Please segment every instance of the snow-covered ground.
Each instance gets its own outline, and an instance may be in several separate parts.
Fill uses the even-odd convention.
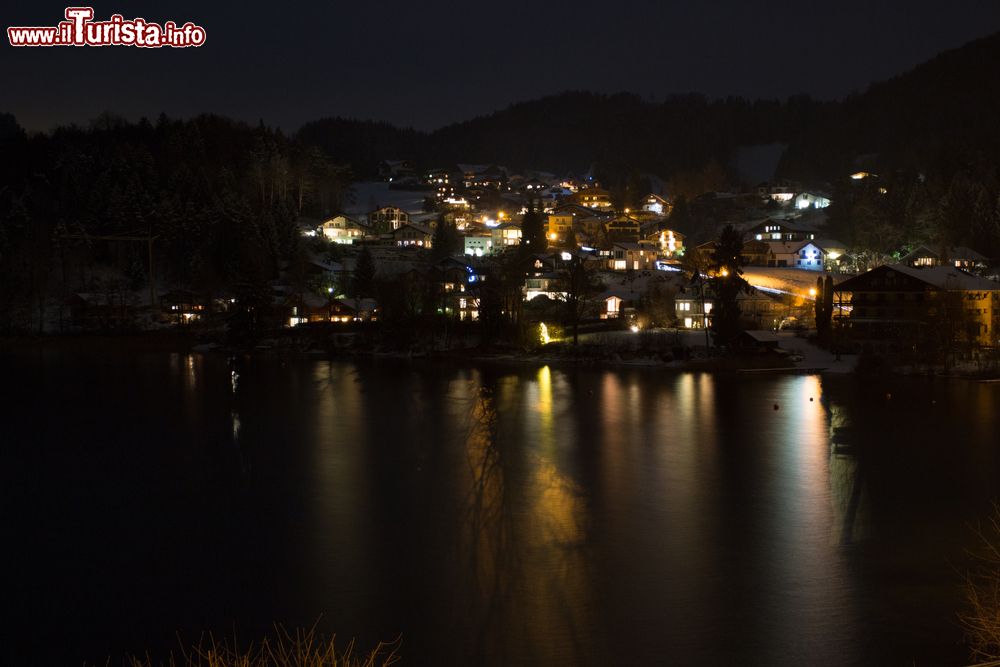
[[[412,215],[423,213],[424,197],[433,196],[433,192],[427,191],[390,190],[388,182],[358,182],[351,186],[344,205],[346,215],[363,216],[374,209],[389,206],[397,207]]]
[[[790,293],[808,298],[809,288],[815,288],[817,277],[827,275],[823,272],[783,267],[764,267],[750,266],[743,269],[744,277],[752,286],[769,291],[775,291],[783,293]],[[834,285],[838,284],[853,276],[843,274],[833,275]]]
[[[777,332],[780,348],[800,354],[803,358],[796,365],[802,368],[821,368],[826,373],[852,373],[857,363],[857,355],[841,355],[841,360],[837,360],[836,355],[813,344],[804,338],[799,337],[793,333],[785,332]]]

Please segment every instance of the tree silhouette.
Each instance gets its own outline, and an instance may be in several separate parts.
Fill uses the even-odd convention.
[[[749,293],[750,287],[744,278],[742,270],[743,262],[742,258],[743,242],[742,234],[731,225],[727,225],[722,231],[711,258],[709,285],[715,299],[713,307],[711,328],[717,345],[730,346],[734,343],[741,330],[738,298],[741,293]]]

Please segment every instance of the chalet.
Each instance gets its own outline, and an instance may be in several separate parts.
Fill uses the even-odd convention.
[[[321,238],[331,242],[346,244],[351,244],[356,239],[370,233],[370,228],[367,224],[345,215],[338,215],[318,225],[317,231]]]
[[[808,191],[804,191],[795,195],[793,202],[795,208],[799,210],[811,208],[818,209],[827,208],[831,203],[830,197],[823,193]]]
[[[988,259],[976,251],[966,247],[952,247],[940,249],[935,251],[925,246],[920,246],[902,258],[900,262],[910,267],[919,268],[937,266],[952,266],[970,272],[978,272],[988,267]]]
[[[375,210],[368,214],[368,223],[373,232],[378,234],[391,232],[409,221],[409,214],[405,211],[399,208],[390,206],[386,206]]]
[[[617,271],[632,270],[644,270],[652,268],[657,258],[656,248],[651,245],[626,242],[618,242],[612,244],[610,255],[607,266],[608,269]]]
[[[846,245],[831,239],[822,239],[802,242],[797,251],[798,256],[793,265],[797,268],[820,271],[825,270],[832,270],[838,267],[837,260],[847,253]]]
[[[788,220],[773,220],[767,219],[749,228],[746,233],[750,238],[761,241],[799,241],[814,240],[819,232],[814,226],[803,223],[799,223]]]
[[[160,295],[158,301],[161,312],[161,317],[169,322],[177,324],[187,324],[200,319],[207,311],[207,300],[188,290],[176,289]]]
[[[310,291],[300,293],[287,293],[279,301],[279,306],[286,310],[288,317],[287,325],[292,327],[309,322],[334,321],[332,315],[332,306],[333,300],[331,294],[320,294]]]
[[[670,214],[671,207],[668,201],[664,198],[658,195],[652,193],[643,198],[641,208],[642,211],[660,216],[666,216]]]
[[[773,201],[779,204],[788,204],[794,197],[799,185],[793,182],[785,180],[781,180],[773,182],[764,182],[756,185],[757,195],[761,202]]]
[[[884,265],[840,283],[835,289],[835,300],[840,306],[840,312],[847,313],[840,321],[857,337],[863,339],[891,339],[897,344],[907,341],[914,343],[940,337],[942,332],[970,343],[985,346],[996,346],[1000,337],[1000,284],[948,266],[918,268],[897,264]]]
[[[618,242],[637,243],[640,238],[640,231],[641,225],[640,221],[633,217],[626,215],[622,215],[617,217],[606,224],[605,227],[609,241]]]
[[[660,229],[658,222],[654,221],[651,223],[644,223],[640,228],[641,241],[651,244],[657,248],[661,256],[667,258],[673,258],[683,256],[684,252],[684,235],[674,230],[666,229]]]
[[[697,329],[711,326],[715,298],[708,284],[697,283],[682,287],[675,299],[675,314],[680,328]],[[741,293],[737,298],[742,321],[758,328],[772,325],[780,315],[783,307],[781,303],[752,287],[750,293]]]
[[[492,228],[491,233],[491,241],[494,252],[498,252],[509,246],[516,246],[520,244],[522,233],[521,224],[514,222],[506,222]]]
[[[597,187],[589,187],[580,190],[566,199],[567,202],[578,204],[582,206],[600,211],[607,212],[612,211],[613,207],[610,196],[610,194],[607,190]]]
[[[459,164],[458,169],[465,187],[470,188],[490,189],[495,190],[501,188],[507,181],[507,170],[503,167],[492,164]]]
[[[368,321],[377,320],[378,316],[377,302],[371,298],[345,298],[332,300],[329,307],[330,321],[337,322]]]
[[[431,248],[433,235],[433,231],[429,228],[414,222],[407,222],[402,224],[392,232],[392,238],[395,245],[403,247],[407,247],[414,246],[424,248]]]

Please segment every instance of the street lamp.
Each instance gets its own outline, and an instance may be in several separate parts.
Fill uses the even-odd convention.
[[[327,287],[328,299],[328,321],[332,321],[332,302],[333,286]]]

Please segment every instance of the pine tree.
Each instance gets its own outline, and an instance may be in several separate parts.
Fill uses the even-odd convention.
[[[436,259],[441,259],[452,256],[462,250],[462,239],[454,223],[449,221],[443,215],[438,218],[432,242],[432,256]]]
[[[528,201],[528,210],[524,215],[522,221],[522,231],[521,246],[524,252],[528,254],[539,253],[544,253],[548,246],[546,235],[546,231],[542,214],[536,209],[534,200]]]
[[[742,234],[731,225],[727,225],[722,231],[712,256],[709,284],[715,299],[711,326],[717,345],[732,345],[740,332],[740,310],[738,302],[738,295],[750,292],[750,286],[744,278],[742,270],[743,262],[742,258],[743,242]]]
[[[363,247],[358,257],[352,278],[352,295],[356,298],[369,297],[373,295],[376,270],[375,264],[370,251],[367,247]]]

